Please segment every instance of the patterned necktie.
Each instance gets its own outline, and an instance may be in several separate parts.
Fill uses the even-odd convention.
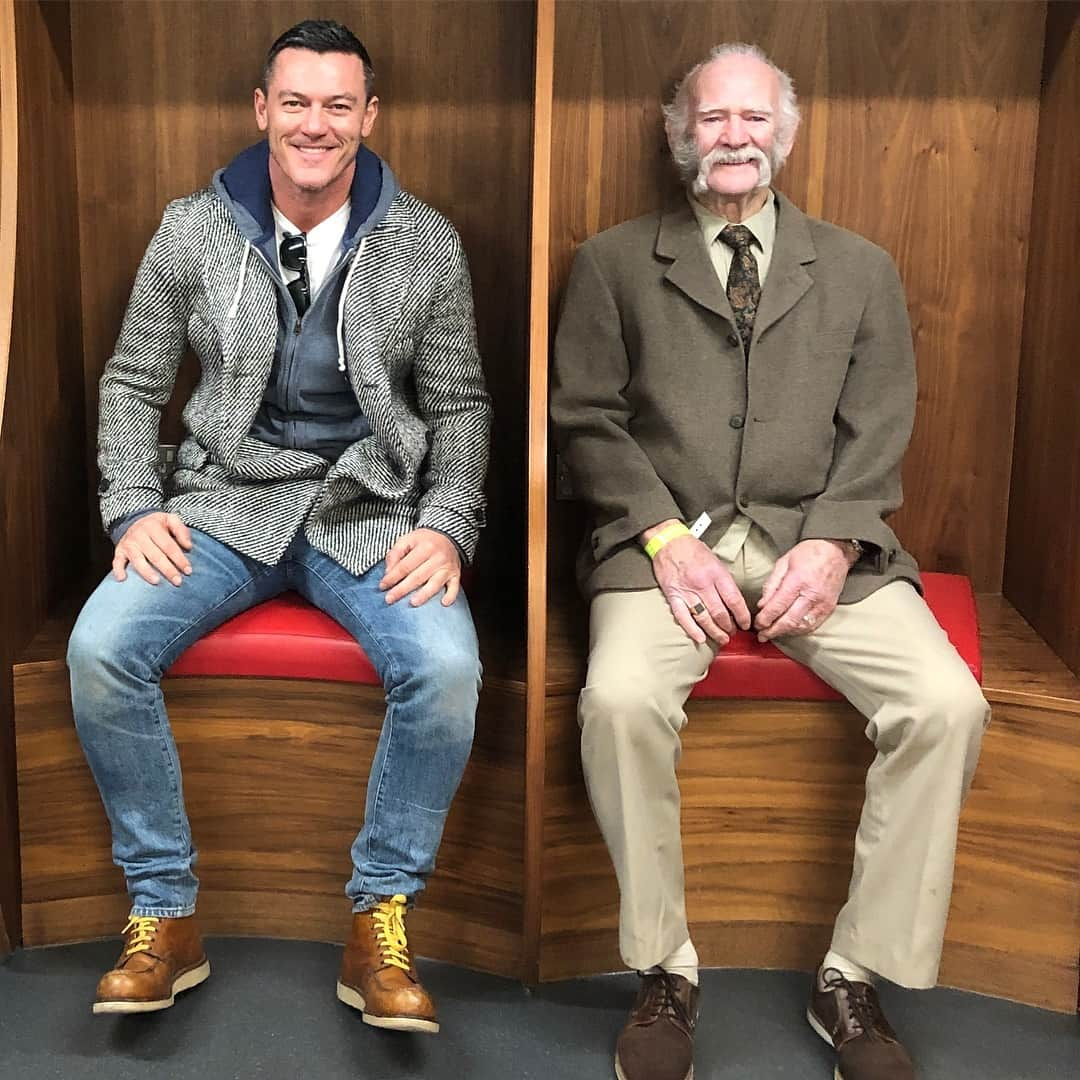
[[[738,330],[744,346],[744,351],[748,356],[756,313],[761,291],[756,260],[750,248],[755,237],[746,225],[729,224],[719,233],[719,239],[733,249],[734,254],[728,276],[726,292],[734,314]]]

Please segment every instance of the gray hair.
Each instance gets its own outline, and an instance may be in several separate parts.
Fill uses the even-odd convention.
[[[793,81],[788,73],[776,65],[757,45],[737,42],[716,45],[703,60],[690,69],[676,88],[671,103],[663,107],[667,138],[674,162],[684,182],[690,183],[697,174],[699,162],[696,141],[692,132],[691,113],[691,101],[698,77],[704,68],[713,62],[735,56],[749,56],[767,65],[776,75],[779,85],[779,104],[774,145],[770,156],[774,174],[782,166],[792,146],[800,117]]]

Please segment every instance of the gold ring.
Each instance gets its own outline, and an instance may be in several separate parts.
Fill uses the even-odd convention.
[[[692,614],[697,617],[703,614],[706,610],[705,605],[699,601],[698,603],[694,605],[691,609]]]

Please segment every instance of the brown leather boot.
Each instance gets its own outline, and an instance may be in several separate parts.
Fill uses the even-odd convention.
[[[363,1022],[383,1028],[434,1033],[439,1031],[434,1003],[420,983],[415,965],[410,957],[404,922],[406,897],[399,894],[383,900],[370,910],[354,914],[350,939],[345,948],[337,990],[338,999],[363,1013]]]
[[[116,965],[99,980],[93,1013],[135,1013],[161,1010],[173,1005],[176,994],[200,984],[210,975],[210,969],[193,916],[178,918],[164,918],[132,916],[124,929],[125,939],[124,946]]]

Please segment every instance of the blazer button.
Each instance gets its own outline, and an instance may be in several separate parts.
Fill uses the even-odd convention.
[[[728,344],[734,347],[741,345],[741,339],[736,333],[732,332],[727,337]]]
[[[744,425],[744,418],[738,415],[734,415],[729,418],[729,426],[733,429],[741,429]]]

